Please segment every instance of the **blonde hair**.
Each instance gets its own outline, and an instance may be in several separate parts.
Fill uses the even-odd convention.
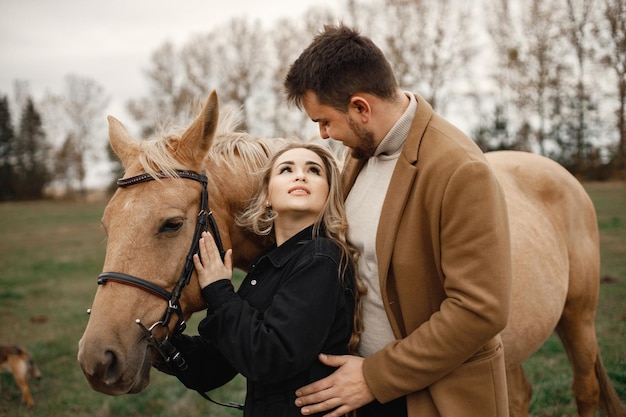
[[[315,153],[322,159],[327,175],[329,193],[325,204],[318,216],[313,228],[313,238],[321,235],[336,242],[342,248],[342,259],[340,268],[338,273],[340,281],[343,285],[345,272],[349,269],[353,271],[354,279],[354,287],[353,291],[355,306],[353,332],[347,348],[352,353],[358,345],[363,328],[361,298],[366,292],[366,288],[359,276],[357,266],[358,250],[347,241],[346,235],[348,227],[344,204],[344,196],[340,178],[340,172],[336,158],[326,147],[313,143],[305,143],[299,142],[287,144],[274,153],[265,166],[258,174],[258,185],[257,190],[247,207],[237,218],[238,225],[247,228],[260,235],[269,235],[272,231],[276,214],[265,205],[267,199],[269,183],[273,167],[278,158],[285,152],[294,149],[306,149]]]

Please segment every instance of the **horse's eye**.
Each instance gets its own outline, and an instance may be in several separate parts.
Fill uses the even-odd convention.
[[[176,218],[174,219],[169,219],[165,221],[162,225],[159,230],[159,233],[163,233],[172,232],[178,231],[183,225],[184,223],[184,219],[180,218]]]

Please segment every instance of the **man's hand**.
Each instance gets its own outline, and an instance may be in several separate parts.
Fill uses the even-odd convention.
[[[338,356],[319,354],[320,361],[326,365],[339,368],[332,375],[296,390],[296,405],[301,408],[301,414],[306,415],[332,410],[333,411],[324,417],[339,417],[368,403],[375,399],[365,382],[362,370],[363,358],[355,356]]]

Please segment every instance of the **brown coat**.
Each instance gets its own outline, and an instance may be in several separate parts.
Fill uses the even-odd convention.
[[[436,114],[424,99],[417,95],[418,108],[407,139],[396,165],[383,206],[376,242],[381,292],[390,323],[397,340],[364,360],[364,376],[375,397],[382,403],[407,395],[408,417],[454,416],[471,417],[509,416],[503,351],[499,333],[507,323],[510,305],[511,265],[508,216],[502,191],[483,154],[471,139]],[[344,187],[349,191],[363,165],[360,161],[347,158],[344,174]]]

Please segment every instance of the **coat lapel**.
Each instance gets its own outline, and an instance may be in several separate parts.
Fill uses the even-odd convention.
[[[388,298],[386,286],[391,259],[399,225],[410,193],[418,173],[418,168],[417,164],[419,148],[424,133],[433,115],[432,107],[419,95],[415,94],[418,104],[415,116],[401,154],[396,164],[385,199],[383,204],[381,218],[378,225],[376,246],[379,275],[383,299],[387,305]]]
[[[383,204],[381,218],[378,225],[376,246],[381,292],[385,305],[388,305],[387,282],[388,273],[398,228],[410,193],[418,173],[418,168],[417,164],[419,147],[425,131],[433,115],[432,107],[420,95],[415,94],[418,104],[417,110],[407,138],[395,167],[387,193]],[[345,196],[349,193],[366,161],[353,158],[349,156],[345,162],[342,179]],[[398,329],[398,325],[392,321],[395,333]]]
[[[350,156],[348,156],[345,162],[342,174],[342,184],[344,192],[344,199],[347,197],[351,189],[354,184],[359,173],[364,165],[366,161],[353,158]]]

